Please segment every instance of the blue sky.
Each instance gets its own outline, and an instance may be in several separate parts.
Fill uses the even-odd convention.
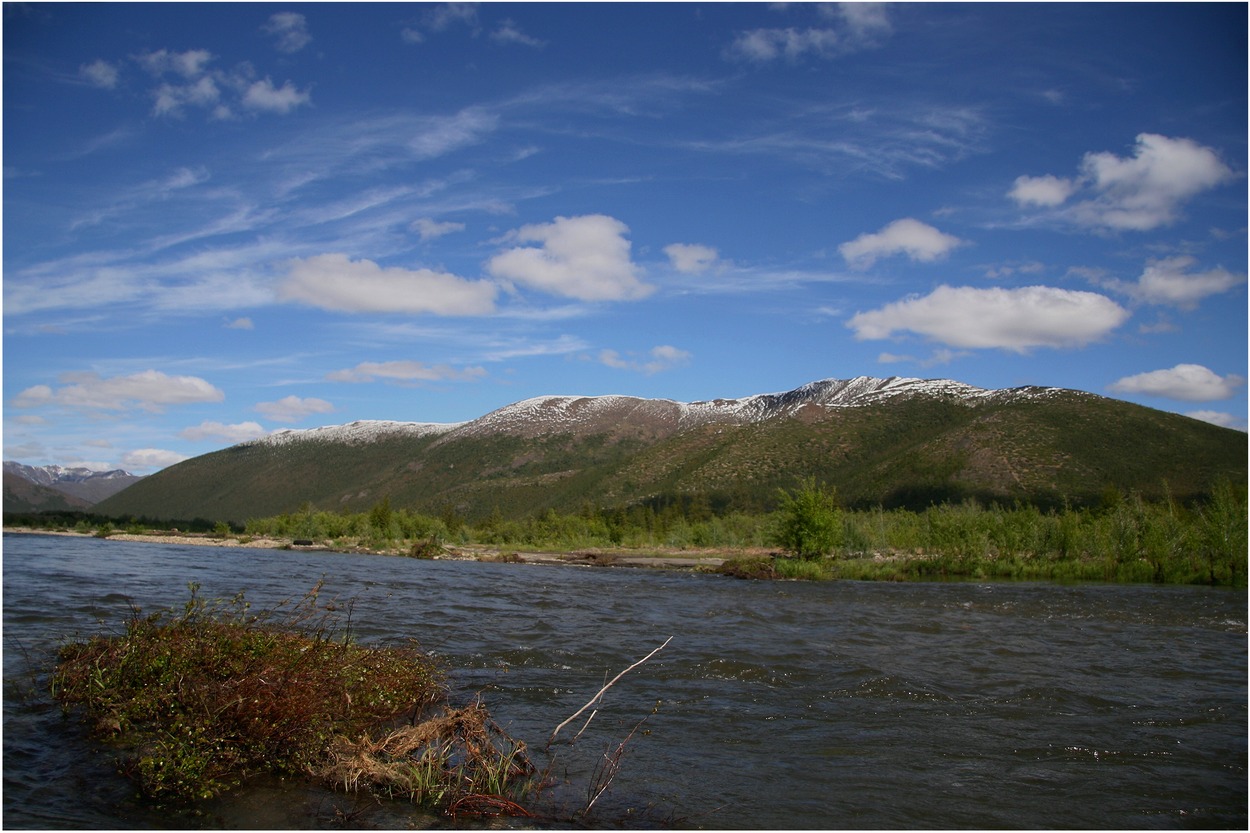
[[[818,379],[864,375],[951,378],[990,389],[1032,384],[1085,389],[1245,430],[1247,415],[1247,10],[1245,4],[158,4],[4,4],[3,139],[4,459],[147,472],[275,430],[371,419],[456,423],[538,394],[624,394],[690,401],[784,390]]]

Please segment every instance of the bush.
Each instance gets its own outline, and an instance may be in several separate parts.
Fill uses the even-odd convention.
[[[843,527],[841,513],[836,500],[836,493],[831,489],[827,491],[810,478],[793,492],[779,491],[780,506],[777,513],[774,535],[774,543],[800,559],[809,560],[825,556],[841,545],[843,538]]]

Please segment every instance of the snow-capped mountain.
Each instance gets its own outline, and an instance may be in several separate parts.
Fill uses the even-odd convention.
[[[64,467],[56,465],[32,466],[13,461],[4,461],[3,466],[4,473],[93,503],[100,501],[128,487],[143,478],[120,469],[100,472],[84,467]]]
[[[464,423],[432,423],[381,421],[362,421],[302,430],[283,430],[246,444],[281,445],[304,441],[324,441],[356,445],[386,438],[443,435],[442,441],[501,434],[534,437],[552,433],[607,430],[613,434],[644,432],[653,438],[708,424],[746,424],[795,415],[804,407],[853,408],[879,404],[892,399],[924,397],[960,402],[972,406],[992,402],[1041,398],[1074,391],[1045,387],[1026,387],[1000,390],[986,389],[947,379],[931,380],[898,377],[882,378],[862,376],[847,380],[829,379],[813,382],[790,391],[753,395],[746,398],[688,402],[617,395],[582,396],[570,395],[547,395],[521,400]]]
[[[778,491],[810,476],[834,486],[847,505],[916,506],[973,498],[984,501],[1033,501],[1045,506],[1095,504],[1108,485],[1150,496],[1165,487],[1177,501],[1202,494],[1216,477],[1245,481],[1246,434],[1085,392],[1040,386],[990,390],[950,380],[859,377],[821,380],[788,391],[692,402],[622,396],[542,396],[523,400],[462,423],[364,421],[307,430],[284,431],[173,465],[100,504],[99,512],[169,518],[210,518],[236,521],[291,512],[305,506],[335,511],[366,512],[380,500],[430,515],[452,510],[466,517],[485,517],[497,509],[506,517],[598,507],[660,506],[684,496],[701,496],[713,505],[758,512],[770,506]]]

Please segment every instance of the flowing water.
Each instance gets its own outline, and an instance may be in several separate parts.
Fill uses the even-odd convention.
[[[353,600],[352,631],[364,643],[391,644],[414,638],[449,664],[454,702],[481,696],[498,723],[536,748],[611,678],[672,636],[670,645],[608,689],[599,712],[574,747],[556,745],[548,810],[567,817],[584,805],[592,767],[645,717],[589,823],[595,826],[741,828],[1240,828],[1247,825],[1247,592],[1189,587],[975,583],[746,582],[717,576],[630,569],[424,561],[359,555],[191,547],[32,535],[4,535],[4,825],[9,828],[206,826],[267,828],[440,826],[452,823],[399,803],[358,799],[294,780],[259,780],[176,818],[143,803],[116,770],[115,752],[84,739],[81,726],[50,703],[33,674],[62,640],[119,625],[134,602],[146,611],[182,605],[193,580],[207,599],[245,592],[255,609],[303,594],[324,576],[324,594]],[[576,733],[585,716],[562,731],[560,741]]]

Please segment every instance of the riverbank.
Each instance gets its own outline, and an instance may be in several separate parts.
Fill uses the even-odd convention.
[[[729,554],[719,551],[636,552],[629,550],[588,549],[569,552],[503,550],[484,546],[440,546],[439,551],[429,556],[432,560],[449,560],[585,566],[613,566],[670,569],[715,570],[731,557],[740,557],[741,553]],[[4,529],[4,534],[29,534],[62,536],[79,538],[102,537],[116,541],[214,547],[236,547],[262,549],[362,553],[396,556],[410,555],[409,551],[398,547],[375,549],[354,544],[312,543],[297,543],[297,539],[229,535],[223,536],[212,533],[179,533],[164,531],[145,533],[114,532],[104,536],[69,530],[44,530],[31,527],[10,527]]]

